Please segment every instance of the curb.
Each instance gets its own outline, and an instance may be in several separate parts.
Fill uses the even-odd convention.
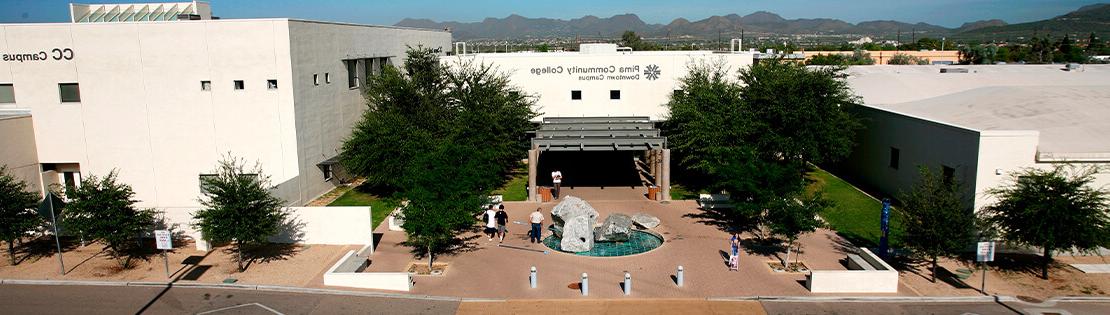
[[[864,302],[868,303],[885,302],[899,302],[904,303],[908,302],[919,303],[960,302],[993,302],[997,301],[1006,302],[1021,302],[1017,299],[1009,296],[959,296],[937,297],[912,297],[908,296],[904,297],[899,296],[891,297],[854,296],[749,296],[747,297],[711,297],[706,299],[710,301],[756,301],[779,302],[811,302],[815,303],[824,302]]]
[[[341,290],[337,289],[313,288],[265,285],[209,283],[179,282],[172,283],[166,282],[152,282],[100,281],[74,280],[32,280],[10,279],[0,279],[0,285],[61,285],[80,286],[153,287],[173,288],[171,287],[203,289],[228,289],[273,292],[302,293],[371,297],[425,300],[438,301],[454,301],[473,300],[454,297],[375,292]]]

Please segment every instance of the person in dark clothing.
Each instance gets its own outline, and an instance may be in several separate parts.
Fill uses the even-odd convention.
[[[494,217],[496,219],[497,231],[497,235],[499,239],[499,242],[503,242],[504,239],[507,232],[507,227],[506,227],[508,216],[504,209],[503,204],[498,206],[498,210]]]

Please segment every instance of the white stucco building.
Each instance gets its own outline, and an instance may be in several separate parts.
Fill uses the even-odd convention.
[[[754,54],[747,52],[718,53],[711,51],[631,51],[613,44],[582,44],[579,52],[537,52],[461,54],[442,58],[449,64],[460,62],[484,63],[495,66],[499,71],[508,74],[513,83],[526,92],[537,96],[537,104],[541,113],[537,120],[547,117],[564,117],[647,116],[654,120],[662,120],[667,110],[664,105],[669,101],[669,95],[681,86],[679,79],[686,75],[690,65],[701,63],[722,63],[734,72],[752,65]]]
[[[848,82],[865,103],[859,109],[867,129],[860,133],[858,146],[843,164],[841,174],[852,177],[857,183],[892,197],[909,190],[917,179],[919,166],[928,166],[962,182],[965,186],[968,200],[977,210],[995,201],[986,191],[1006,183],[1012,174],[1024,168],[1051,168],[1067,162],[1080,167],[1101,167],[1095,183],[1099,188],[1110,184],[1110,96],[1110,65],[1086,65],[1068,72],[1062,65],[986,65],[982,66],[862,66],[850,68]]]
[[[0,112],[30,113],[29,124],[15,124],[23,115],[7,115],[10,128],[34,127],[22,139],[0,139],[5,145],[14,141],[21,148],[33,148],[38,170],[28,172],[25,165],[15,165],[37,191],[51,184],[74,185],[89,174],[104,175],[116,169],[120,181],[133,187],[140,206],[166,210],[166,217],[183,224],[198,205],[199,176],[212,172],[220,158],[228,154],[259,163],[277,186],[275,194],[292,206],[302,205],[335,186],[328,166],[366,106],[360,90],[365,77],[385,64],[400,65],[408,45],[449,49],[452,34],[444,31],[283,19],[193,19],[186,13],[183,20],[135,20],[138,10],[130,7],[131,20],[97,20],[87,6],[73,16],[94,16],[86,23],[0,24]],[[100,11],[120,12],[118,8]]]

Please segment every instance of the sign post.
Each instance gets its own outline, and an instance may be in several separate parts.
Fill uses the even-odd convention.
[[[168,260],[167,250],[172,249],[172,233],[168,230],[156,230],[154,231],[156,242],[156,248],[162,250],[165,264],[165,270],[167,279],[170,278],[170,273],[169,269]]]
[[[976,254],[976,258],[977,262],[980,262],[983,272],[981,286],[981,292],[986,294],[985,287],[985,282],[986,274],[988,270],[985,262],[990,262],[994,260],[995,242],[991,241],[986,241],[984,242],[978,242],[977,247]]]
[[[888,198],[884,198],[882,201],[881,220],[881,233],[882,233],[879,246],[879,254],[883,259],[888,258],[889,244],[888,242],[890,214],[891,202]]]

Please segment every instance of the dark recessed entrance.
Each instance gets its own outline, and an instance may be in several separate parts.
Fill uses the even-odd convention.
[[[545,117],[536,132],[529,155],[529,200],[540,201],[540,188],[552,186],[551,171],[558,169],[563,175],[562,187],[637,187],[658,186],[661,198],[667,199],[669,188],[669,151],[666,147],[666,138],[662,137],[648,117],[638,116],[622,117]]]

